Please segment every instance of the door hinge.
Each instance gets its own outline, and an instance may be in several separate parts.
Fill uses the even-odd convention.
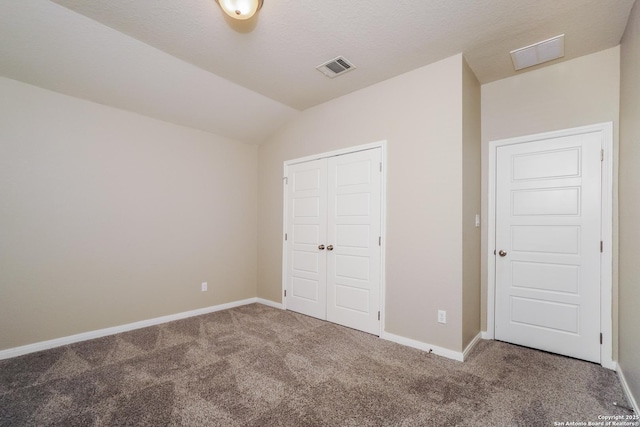
[[[283,177],[283,182],[284,180],[285,185],[288,184],[288,177]]]
[[[287,291],[285,289],[284,291],[284,297],[288,296],[287,295]]]
[[[288,235],[289,234],[285,233],[284,238],[285,241],[289,240],[288,239]]]
[[[600,333],[600,344],[603,344],[603,335],[604,334]]]
[[[382,171],[382,162],[379,163],[379,169],[381,173]]]
[[[381,317],[381,313],[382,312],[378,311],[378,321],[380,321]]]
[[[601,149],[601,161],[605,160],[604,159],[604,149]]]
[[[379,246],[381,246],[381,236],[379,236]]]
[[[600,241],[600,252],[603,253],[603,241]]]

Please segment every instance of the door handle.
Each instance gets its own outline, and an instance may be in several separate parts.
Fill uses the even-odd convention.
[[[326,247],[322,244],[318,246],[319,251],[320,250],[324,250],[325,248]]]
[[[333,245],[328,245],[327,248],[328,251],[332,251],[334,249]]]
[[[508,253],[503,250],[501,250],[497,253],[502,257],[505,257],[507,254]]]

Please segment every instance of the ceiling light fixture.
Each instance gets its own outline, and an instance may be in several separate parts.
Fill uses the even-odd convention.
[[[263,5],[263,0],[216,0],[216,1],[224,12],[231,18],[239,20],[247,20],[254,16],[256,13]]]

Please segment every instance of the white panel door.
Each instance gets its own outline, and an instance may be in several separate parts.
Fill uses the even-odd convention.
[[[496,290],[495,333],[496,339],[600,363],[600,252],[601,194],[601,134],[597,132],[498,147],[496,162]]]
[[[327,172],[327,159],[322,159],[289,166],[287,192],[288,201],[287,208],[287,232],[288,236],[286,284],[287,294],[287,308],[291,310],[322,319],[326,319],[326,259],[324,247],[326,241],[327,187],[326,182]]]
[[[381,225],[381,149],[374,149],[328,158],[328,185],[327,276],[327,320],[356,329],[378,335],[380,331],[378,315],[380,307],[381,257],[380,237]]]

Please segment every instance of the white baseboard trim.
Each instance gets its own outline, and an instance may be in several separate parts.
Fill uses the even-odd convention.
[[[419,341],[386,332],[382,332],[380,338],[403,345],[418,349],[444,357],[462,362],[464,360],[464,356],[462,352],[458,352]]]
[[[469,354],[478,343],[483,339],[482,336],[482,332],[479,332],[472,340],[467,346],[464,350],[462,354],[463,356],[463,361],[467,359]]]
[[[259,302],[257,298],[250,298],[244,300],[236,301],[170,315],[155,318],[103,329],[91,331],[69,336],[35,343],[0,351],[0,360],[6,359],[79,342],[102,337],[119,333],[147,327],[196,316],[250,304]]]
[[[278,303],[273,301],[261,298],[257,298],[257,303],[258,303],[275,308],[279,309],[283,309],[283,305],[282,303]]]
[[[602,360],[601,362],[601,366],[603,366],[603,367],[617,372],[618,368],[617,362],[610,360]]]
[[[493,340],[494,338],[493,334],[491,334],[487,331],[481,331],[481,338],[485,340]]]
[[[624,375],[622,368],[618,362],[617,367],[617,371],[621,384],[626,395],[628,401],[631,405],[634,410],[636,415],[640,415],[640,411],[639,406],[637,401],[633,395]]]

